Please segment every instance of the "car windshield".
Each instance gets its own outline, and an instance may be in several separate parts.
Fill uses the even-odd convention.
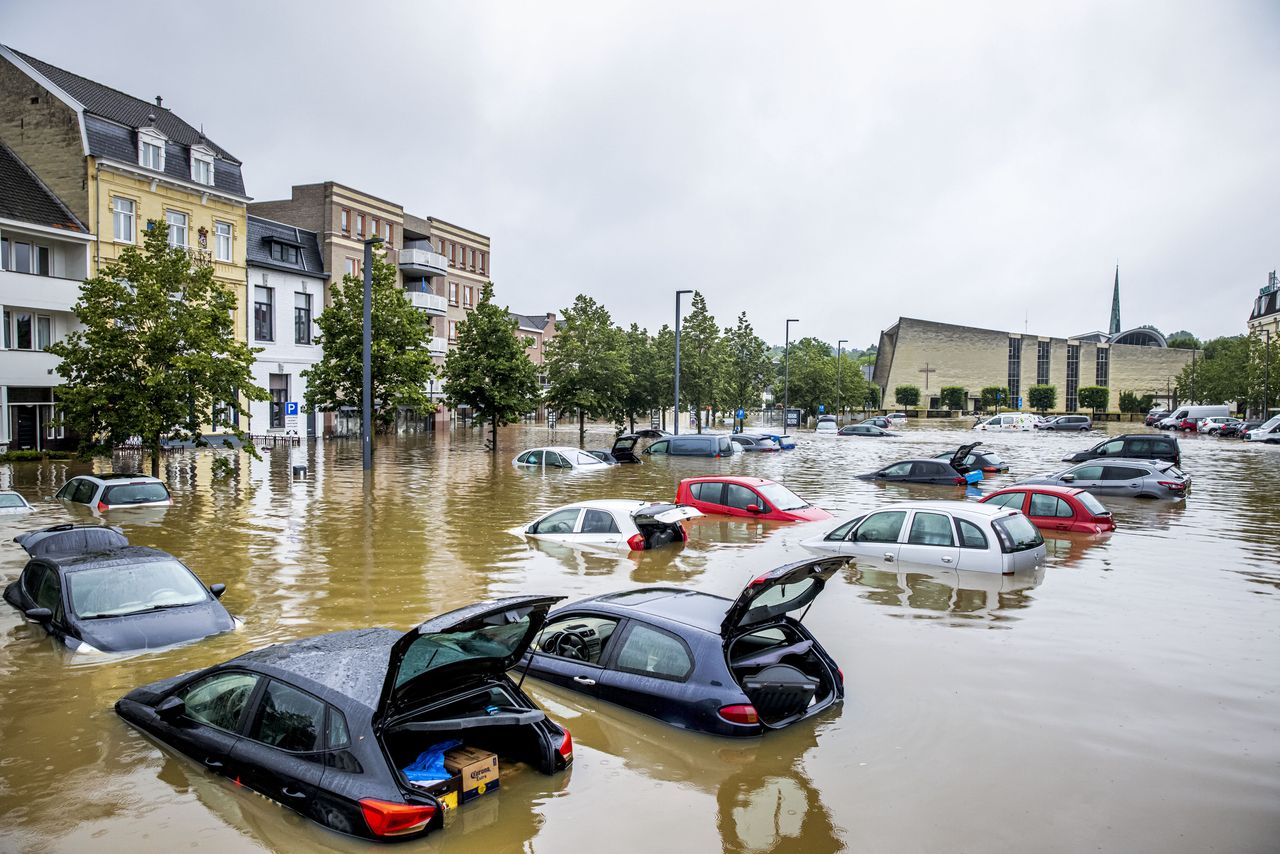
[[[192,573],[175,559],[144,562],[129,566],[112,565],[67,573],[72,611],[82,619],[125,615],[165,608],[196,604],[208,600],[209,594]]]
[[[807,507],[808,503],[785,487],[778,484],[768,484],[757,487],[760,493],[776,510],[793,510]]]
[[[113,506],[167,501],[169,497],[168,491],[164,484],[156,482],[141,482],[109,486],[104,493],[102,501],[109,506]]]
[[[0,494],[0,508],[25,508],[27,505],[20,495],[12,494]]]
[[[1109,513],[1103,505],[1092,494],[1082,491],[1075,496],[1086,509],[1091,513],[1095,515],[1105,515]]]

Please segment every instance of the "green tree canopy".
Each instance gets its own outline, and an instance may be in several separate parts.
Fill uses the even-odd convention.
[[[151,475],[159,477],[159,450],[163,437],[205,444],[203,422],[220,409],[239,408],[241,400],[268,400],[268,393],[253,382],[254,349],[236,340],[233,316],[237,301],[235,293],[215,281],[211,264],[194,262],[185,250],[167,245],[168,226],[156,222],[145,234],[141,248],[126,246],[118,259],[84,282],[74,310],[85,328],[48,347],[61,361],[57,370],[66,382],[57,389],[61,421],[80,437],[81,451],[106,451],[136,435],[151,453]],[[236,423],[221,425],[242,441],[246,436]]]
[[[897,404],[905,408],[913,407],[918,405],[920,400],[920,391],[919,387],[912,385],[900,385],[894,388],[894,394]]]
[[[400,408],[426,413],[436,409],[427,394],[428,382],[436,375],[436,367],[428,349],[432,333],[430,318],[412,305],[396,283],[396,268],[375,252],[372,265],[371,342],[371,378],[372,422],[381,433],[393,428]],[[331,302],[316,319],[323,345],[321,360],[301,374],[307,381],[306,406],[328,412],[350,407],[358,411],[362,408],[363,302],[363,278],[349,273],[331,289]]]
[[[816,415],[819,405],[834,406],[835,392],[835,359],[829,344],[813,337],[805,337],[791,344],[789,375],[789,400],[792,407],[799,408],[807,415]],[[783,387],[784,377],[779,375],[779,382],[775,389]],[[785,363],[779,366],[782,371],[786,371]]]
[[[493,284],[487,281],[482,287],[480,300],[471,314],[458,327],[456,348],[448,353],[444,367],[445,393],[448,406],[470,405],[491,427],[491,451],[497,452],[497,427],[515,422],[525,413],[536,407],[541,393],[537,368],[527,354],[527,343],[516,332],[517,324],[507,310],[493,303]]]
[[[664,324],[653,339],[653,347],[654,363],[652,367],[652,373],[655,384],[656,394],[655,405],[661,409],[661,422],[663,429],[666,429],[666,409],[674,403],[674,330],[668,325]],[[676,418],[679,414],[677,405]]]
[[[964,387],[954,386],[947,386],[940,389],[940,401],[943,407],[955,411],[965,411],[968,398],[968,392]]]
[[[993,409],[1008,398],[1006,387],[992,386],[982,388],[980,395],[980,404],[983,410],[989,410]]]
[[[739,316],[735,327],[725,329],[723,340],[726,350],[724,364],[724,399],[729,408],[749,410],[755,408],[760,402],[763,391],[773,371],[768,345],[755,332],[743,311]]]
[[[1031,409],[1044,413],[1056,407],[1057,403],[1057,386],[1045,384],[1031,385],[1028,391],[1028,403]]]
[[[1120,393],[1119,400],[1119,408],[1122,413],[1144,413],[1149,411],[1154,404],[1154,395],[1148,394],[1140,396],[1133,392],[1125,391]]]
[[[1078,388],[1077,397],[1079,406],[1097,412],[1105,411],[1109,407],[1110,389],[1102,386],[1087,386]]]
[[[627,375],[627,381],[622,391],[620,419],[625,418],[634,433],[637,419],[660,405],[665,394],[670,394],[653,368],[657,359],[656,342],[638,324],[632,323],[629,329],[622,333]]]
[[[714,402],[716,394],[716,385],[722,373],[721,362],[724,352],[719,345],[719,329],[715,319],[708,311],[705,299],[699,291],[695,291],[691,303],[691,311],[683,320],[681,326],[681,392],[683,405],[696,413],[697,432],[701,433],[704,425],[703,407]]]
[[[579,441],[585,440],[585,417],[614,419],[621,410],[627,377],[627,363],[621,331],[614,326],[609,312],[592,298],[579,294],[571,307],[564,310],[562,326],[543,352],[549,383],[546,400],[558,413],[577,412],[579,420]]]

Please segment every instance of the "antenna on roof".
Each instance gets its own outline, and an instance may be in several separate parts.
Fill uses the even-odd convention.
[[[163,107],[162,100],[161,96],[157,95],[155,98],[155,103],[157,107]]]

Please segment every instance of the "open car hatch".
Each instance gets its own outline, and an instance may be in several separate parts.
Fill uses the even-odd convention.
[[[977,447],[983,443],[979,441],[961,445],[951,457],[950,462],[951,466],[959,472],[964,474],[969,469],[964,465],[964,461],[969,454]]]
[[[806,608],[822,590],[834,573],[849,562],[846,558],[829,556],[787,564],[758,576],[751,581],[729,608],[722,624],[722,635],[726,642],[738,634],[760,624],[771,621],[785,614]]]
[[[428,620],[405,634],[393,645],[375,719],[382,723],[453,691],[463,682],[504,673],[520,660],[544,624],[548,610],[564,596],[515,596],[471,605]]]
[[[639,523],[654,522],[662,524],[673,524],[683,520],[703,516],[701,512],[691,506],[670,504],[653,504],[639,509],[633,513],[633,519]]]

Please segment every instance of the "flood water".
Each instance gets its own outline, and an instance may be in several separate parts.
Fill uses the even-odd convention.
[[[842,707],[761,739],[739,742],[677,731],[641,716],[528,680],[525,689],[575,737],[575,765],[555,778],[504,765],[502,787],[453,813],[446,830],[396,850],[442,852],[969,851],[1274,852],[1280,844],[1280,448],[1193,436],[1180,439],[1192,489],[1185,503],[1106,499],[1120,526],[1114,535],[1050,540],[1047,566],[1026,578],[852,566],[830,583],[805,620],[843,669],[848,697]],[[311,466],[308,479],[293,480],[288,451],[241,459],[237,480],[212,480],[210,451],[168,459],[172,508],[111,512],[133,542],[172,551],[210,583],[227,583],[224,604],[246,624],[236,633],[176,649],[108,660],[66,655],[9,607],[0,608],[0,849],[29,851],[347,851],[377,846],[335,835],[158,748],[115,717],[113,701],[137,685],[215,663],[268,643],[374,624],[407,629],[431,615],[486,598],[531,591],[578,597],[643,585],[676,583],[732,597],[758,572],[806,555],[798,542],[833,523],[805,525],[700,519],[691,524],[688,544],[627,557],[533,546],[507,532],[549,508],[588,497],[672,499],[679,478],[715,471],[775,478],[840,517],[904,498],[960,498],[952,487],[882,487],[850,477],[896,459],[930,455],[978,438],[1010,462],[1012,472],[982,483],[983,490],[1057,468],[1061,456],[1097,442],[1101,434],[976,434],[957,426],[910,427],[893,440],[799,435],[796,451],[719,460],[659,459],[597,473],[519,472],[509,462],[525,446],[575,443],[576,431],[505,427],[496,458],[486,454],[478,430],[382,442],[366,490],[356,442],[330,442],[292,451]],[[25,529],[94,516],[51,499],[65,478],[106,464],[0,464],[0,488],[15,487],[40,509],[28,517],[0,517],[0,581],[16,579],[25,555],[10,539]],[[608,447],[612,434],[603,428],[588,435],[588,447]]]

